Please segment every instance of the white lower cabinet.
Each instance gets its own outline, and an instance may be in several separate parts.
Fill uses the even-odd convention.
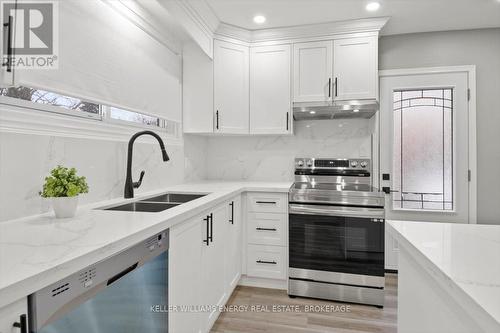
[[[226,269],[226,284],[229,288],[228,295],[229,296],[237,285],[241,276],[242,238],[242,225],[241,202],[241,196],[238,196],[231,200],[227,206],[228,210],[228,216],[227,239],[225,255]]]
[[[203,217],[200,216],[171,228],[170,233],[169,264],[169,304],[173,309],[169,315],[169,332],[196,333],[201,332],[201,314],[188,308],[202,305],[201,282],[201,277],[200,273],[202,264],[202,242],[201,238],[202,230],[205,226],[202,222]],[[185,307],[188,309],[181,309]]]
[[[218,306],[223,306],[234,288],[238,283],[241,272],[241,223],[241,207],[239,195],[228,202],[223,203],[190,220],[173,227],[170,232],[169,267],[169,304],[174,310],[170,312],[169,323],[169,332],[188,333],[209,332],[219,315]]]
[[[202,262],[200,274],[202,278],[201,285],[202,304],[215,307],[207,311],[201,311],[202,329],[203,332],[208,332],[219,315],[216,306],[220,306],[224,305],[227,289],[225,283],[225,246],[228,240],[227,235],[227,212],[226,203],[217,207],[207,216],[208,220],[208,228],[202,228],[202,240],[206,242],[202,244]]]
[[[27,312],[28,308],[27,303],[27,298],[23,298],[19,300],[8,305],[4,307],[0,308],[0,333],[16,333],[20,332],[20,328],[14,326],[15,323],[20,324],[20,320],[22,315],[26,316],[26,324],[27,322]]]

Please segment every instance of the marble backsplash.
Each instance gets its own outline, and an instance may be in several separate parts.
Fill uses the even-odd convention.
[[[0,194],[0,221],[3,221],[48,211],[51,207],[49,201],[41,198],[38,194],[42,186],[44,178],[52,168],[59,164],[77,168],[79,174],[86,176],[90,189],[89,193],[81,196],[80,200],[82,204],[115,198],[122,196],[126,169],[127,142],[97,140],[65,137],[10,133],[0,133],[0,183],[2,187]],[[146,172],[141,188],[136,190],[137,193],[158,189],[170,185],[206,178],[205,161],[206,142],[201,138],[193,137],[185,139],[183,144],[167,145],[167,151],[171,160],[165,164],[162,160],[158,144],[136,142],[134,149],[133,176],[136,181],[142,169]]]
[[[308,121],[294,122],[294,136],[222,137],[213,137],[209,138],[207,161],[207,179],[266,181],[293,181],[294,157],[301,157],[366,158],[371,158],[372,152],[372,135],[375,122],[375,117],[369,120],[359,119]]]

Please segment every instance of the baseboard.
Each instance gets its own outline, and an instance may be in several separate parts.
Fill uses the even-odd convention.
[[[287,290],[287,280],[281,280],[265,278],[251,277],[245,276],[247,275],[242,275],[240,280],[239,281],[238,285],[245,286],[264,288],[276,289],[283,290]]]

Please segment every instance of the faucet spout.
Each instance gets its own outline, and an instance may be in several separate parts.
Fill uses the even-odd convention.
[[[135,140],[139,137],[143,135],[150,135],[156,138],[160,146],[163,161],[165,162],[169,161],[169,157],[166,151],[165,146],[163,141],[159,135],[152,131],[142,131],[133,135],[130,139],[128,144],[127,163],[126,179],[125,183],[124,194],[124,198],[134,198],[134,188],[138,188],[142,182],[142,178],[144,175],[144,170],[141,174],[140,181],[138,182],[133,182],[132,177],[132,167],[133,147]]]

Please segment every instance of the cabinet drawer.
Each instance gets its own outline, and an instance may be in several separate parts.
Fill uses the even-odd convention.
[[[258,192],[254,193],[250,193],[247,195],[248,201],[248,210],[249,212],[286,213],[287,211],[287,193],[271,193]]]
[[[248,243],[269,245],[286,246],[286,234],[287,216],[286,214],[264,213],[249,213],[248,216],[247,231]]]
[[[279,246],[270,246],[249,244],[247,248],[247,276],[276,279],[286,279],[286,248]]]

